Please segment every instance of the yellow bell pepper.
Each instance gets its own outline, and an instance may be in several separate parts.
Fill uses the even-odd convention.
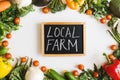
[[[8,60],[2,57],[0,57],[0,79],[1,79],[8,75],[12,69],[12,67],[11,63],[7,61]]]
[[[83,5],[85,0],[66,0],[67,5],[70,9],[77,10],[79,7]]]

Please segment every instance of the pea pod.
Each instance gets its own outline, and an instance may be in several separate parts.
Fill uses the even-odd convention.
[[[8,48],[1,46],[0,47],[0,55],[3,55],[7,53],[8,52]]]
[[[46,74],[46,76],[47,76],[53,80],[65,80],[65,78],[54,70],[53,69],[49,69]]]
[[[4,39],[6,35],[6,32],[3,25],[1,23],[0,26],[0,41]]]
[[[78,78],[74,76],[71,72],[65,72],[64,75],[66,79],[67,80],[78,80]]]

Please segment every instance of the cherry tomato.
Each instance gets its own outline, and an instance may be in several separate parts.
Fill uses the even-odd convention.
[[[8,40],[7,42],[6,40],[2,42],[2,46],[5,47],[9,46],[8,45]]]
[[[78,69],[83,70],[84,70],[84,65],[83,64],[79,64],[78,67]]]
[[[100,21],[102,24],[106,23],[106,19],[105,18],[101,18]]]
[[[112,15],[108,14],[107,16],[106,14],[106,18],[107,20],[111,20],[112,19]]]
[[[27,58],[25,57],[21,57],[21,61],[22,63],[27,62]]]
[[[47,7],[43,7],[45,8],[42,8],[42,12],[46,14],[51,10]]]
[[[43,66],[40,68],[42,72],[46,72],[47,70],[48,69],[44,66]]]
[[[37,66],[35,67],[39,66],[39,62],[40,61],[37,60],[33,61],[33,66]]]
[[[86,14],[88,15],[92,15],[92,13],[93,13],[91,9],[87,9],[89,10],[86,10]]]
[[[10,39],[12,36],[11,32],[10,34],[9,32],[6,36],[6,38]]]
[[[6,53],[5,56],[6,60],[7,59],[13,58],[12,57],[11,53]]]
[[[108,55],[109,59],[114,60],[115,58],[116,57],[112,54],[110,54]]]
[[[79,74],[80,73],[76,70],[72,71],[72,73],[74,76],[78,76]]]
[[[111,45],[110,48],[112,50],[116,50],[117,48],[117,46],[115,45]]]
[[[14,19],[14,23],[18,25],[19,23],[20,25],[20,19],[21,18],[17,17]]]
[[[93,76],[96,78],[100,77],[99,76],[99,73],[97,72],[93,72]]]

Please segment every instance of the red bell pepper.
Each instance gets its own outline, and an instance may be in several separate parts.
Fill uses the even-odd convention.
[[[120,61],[118,59],[110,60],[112,61],[109,60],[107,55],[104,53],[103,55],[105,56],[108,62],[103,65],[103,68],[108,75],[114,80],[120,80]]]

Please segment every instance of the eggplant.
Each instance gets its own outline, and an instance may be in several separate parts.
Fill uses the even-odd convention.
[[[40,7],[48,5],[52,0],[32,0],[32,3],[36,6]]]

